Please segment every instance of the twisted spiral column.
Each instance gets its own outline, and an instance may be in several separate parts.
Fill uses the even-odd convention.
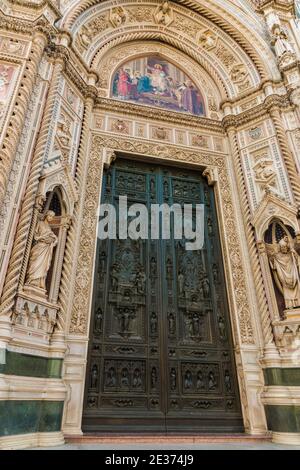
[[[241,197],[242,208],[244,217],[244,224],[246,237],[249,249],[249,257],[255,282],[256,292],[260,314],[263,336],[265,345],[269,345],[274,343],[274,339],[271,322],[271,318],[268,305],[261,269],[258,250],[255,237],[254,230],[251,224],[251,214],[247,196],[247,190],[245,182],[243,170],[240,157],[239,148],[236,135],[236,130],[233,128],[228,128],[228,134],[234,162],[234,168]]]
[[[36,200],[39,180],[43,166],[44,158],[50,130],[50,124],[53,117],[53,113],[57,98],[63,64],[62,61],[58,61],[54,66],[52,78],[42,123],[33,158],[24,199],[22,206],[14,243],[4,285],[0,306],[0,315],[10,315],[14,304],[14,299],[20,283],[24,282],[26,269],[39,210],[39,204],[36,204]]]
[[[71,284],[72,274],[74,270],[74,253],[76,253],[79,241],[80,233],[79,227],[83,209],[84,199],[84,189],[88,165],[88,159],[87,155],[88,145],[88,139],[90,127],[90,121],[92,113],[94,101],[90,96],[86,100],[82,124],[82,128],[79,147],[75,179],[79,194],[79,200],[75,205],[72,223],[69,229],[66,243],[60,288],[59,297],[59,301],[61,308],[60,328],[64,328],[64,323],[66,320],[70,304]]]
[[[26,113],[32,93],[38,69],[47,41],[46,35],[36,31],[29,57],[27,60],[25,68],[20,85],[19,84],[18,94],[15,100],[13,108],[1,147],[0,152],[0,207],[1,209],[7,188],[10,173],[21,136],[24,121]]]
[[[270,115],[273,121],[281,151],[285,164],[290,181],[296,203],[300,208],[300,176],[297,170],[295,161],[291,152],[289,146],[284,128],[282,124],[282,120],[279,108],[275,107],[270,110]]]

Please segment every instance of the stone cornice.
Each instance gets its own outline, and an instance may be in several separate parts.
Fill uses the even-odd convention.
[[[33,32],[40,32],[46,35],[49,42],[51,37],[56,31],[54,27],[50,25],[50,23],[44,18],[39,18],[32,22],[27,20],[23,20],[9,16],[0,13],[0,29],[11,31],[18,33],[21,33],[32,36]]]
[[[255,2],[257,6],[256,7],[257,11],[262,12],[267,8],[269,7],[273,7],[275,9],[279,11],[282,11],[286,13],[290,13],[288,12],[294,13],[294,0],[256,0]]]
[[[88,84],[87,81],[81,76],[80,69],[76,68],[76,60],[73,66],[73,51],[71,51],[65,46],[51,43],[46,47],[46,52],[49,56],[55,60],[59,59],[63,61],[64,65],[64,71],[66,75],[70,80],[77,88],[85,98],[92,98],[94,101],[96,98],[98,93],[97,88],[93,86]],[[88,77],[92,73],[96,75],[95,72],[90,71],[85,65],[85,72]]]
[[[185,127],[188,126],[196,128],[205,128],[218,133],[222,132],[222,123],[219,121],[178,112],[163,109],[150,106],[140,106],[140,105],[128,102],[124,102],[113,99],[97,97],[95,109],[107,112],[115,113],[119,113],[126,116],[133,116],[146,119],[157,120],[176,125]]]
[[[48,0],[43,0],[32,2],[34,1],[22,0],[7,0],[8,5],[9,3],[15,10],[15,7],[19,7],[33,10],[38,12],[42,12],[47,7],[52,10],[55,15],[57,20],[61,18],[63,16],[62,15],[58,7],[55,3],[54,1]]]
[[[276,108],[285,109],[291,108],[292,106],[289,100],[289,95],[282,95],[284,96],[274,94],[267,97],[263,103],[237,115],[229,115],[224,117],[222,123],[225,130],[227,130],[230,128],[237,128],[259,118],[264,116],[270,112],[272,108]]]

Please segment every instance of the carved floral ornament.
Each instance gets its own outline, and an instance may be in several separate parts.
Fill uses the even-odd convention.
[[[218,198],[222,207],[224,222],[224,229],[222,233],[223,242],[227,245],[229,256],[224,260],[228,279],[232,279],[232,296],[233,300],[232,311],[236,311],[236,317],[233,317],[233,326],[242,343],[251,345],[255,341],[248,298],[245,272],[241,262],[242,256],[240,251],[232,198],[228,177],[223,158],[215,155],[195,152],[189,150],[179,149],[172,145],[147,143],[136,139],[110,137],[105,135],[98,134],[93,136],[88,174],[86,196],[83,214],[82,227],[75,280],[74,296],[70,327],[70,334],[86,334],[88,326],[90,303],[89,299],[92,291],[93,263],[95,246],[97,201],[100,193],[102,178],[99,168],[99,162],[106,163],[109,155],[116,156],[110,149],[136,155],[150,155],[159,159],[199,165],[208,169],[205,173],[211,185],[217,182]]]

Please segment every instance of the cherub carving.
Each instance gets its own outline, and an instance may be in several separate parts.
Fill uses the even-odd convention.
[[[110,21],[114,28],[115,27],[116,28],[121,26],[126,22],[127,18],[127,16],[125,10],[121,7],[115,7],[117,8],[113,8],[110,13]]]

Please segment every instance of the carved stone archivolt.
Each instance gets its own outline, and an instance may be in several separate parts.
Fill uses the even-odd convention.
[[[199,5],[196,3],[192,6],[190,1],[188,7],[194,9],[194,14],[190,14],[190,11],[186,8],[173,2],[162,2],[158,5],[151,2],[146,1],[141,4],[137,5],[136,2],[129,2],[122,7],[122,14],[117,18],[122,17],[122,21],[118,20],[117,24],[122,31],[123,37],[126,32],[126,28],[131,29],[135,26],[135,29],[151,30],[159,28],[169,35],[174,31],[187,41],[193,39],[201,33],[201,38],[200,43],[204,50],[208,47],[214,54],[217,50],[219,45],[221,46],[216,56],[217,61],[224,58],[223,64],[227,67],[228,61],[228,55],[234,57],[237,51],[232,48],[229,36],[216,26],[216,22],[214,26],[203,14],[206,8],[202,6],[200,15],[196,13],[199,9]],[[81,28],[87,28],[94,31],[93,43],[90,49],[89,60],[96,50],[102,48],[104,43],[101,40],[101,33],[107,42],[110,37],[115,39],[118,33],[115,21],[113,24],[109,19],[115,6],[109,2],[105,2],[105,4],[100,4],[92,9],[93,15],[83,15],[86,6],[82,4],[79,8],[74,10],[70,16],[65,18],[65,27],[71,28],[72,32],[81,35]],[[262,72],[265,66],[269,66],[270,63],[262,64],[261,60],[256,56],[255,59],[258,69]],[[214,30],[213,37],[210,37],[207,42],[204,38],[207,34],[208,30]],[[234,35],[235,37],[239,36],[239,31],[237,30]],[[226,9],[221,8],[222,13],[226,14]],[[261,38],[255,37],[255,40],[261,41]],[[275,60],[270,55],[270,62]],[[243,47],[245,47],[245,41],[243,41]],[[220,15],[220,5],[218,11]],[[251,76],[254,78],[255,73]],[[252,58],[256,55],[252,54]]]
[[[253,344],[255,340],[248,300],[247,285],[243,266],[240,261],[242,257],[239,246],[239,242],[235,227],[234,210],[227,172],[224,166],[224,161],[221,157],[184,150],[165,144],[160,145],[131,139],[115,138],[102,135],[94,135],[90,156],[89,173],[85,203],[84,216],[82,226],[79,256],[77,262],[76,280],[71,321],[70,332],[76,334],[87,334],[90,299],[92,286],[91,282],[93,270],[93,265],[96,230],[96,214],[101,182],[101,172],[99,166],[99,162],[103,161],[103,149],[109,148],[135,155],[144,155],[166,160],[192,164],[210,168],[213,162],[218,173],[218,186],[220,193],[219,201],[224,219],[224,229],[222,233],[222,240],[228,248],[229,258],[224,257],[228,276],[232,273],[234,308],[236,315],[232,320],[239,332],[242,344]],[[211,176],[212,183],[216,176]]]

